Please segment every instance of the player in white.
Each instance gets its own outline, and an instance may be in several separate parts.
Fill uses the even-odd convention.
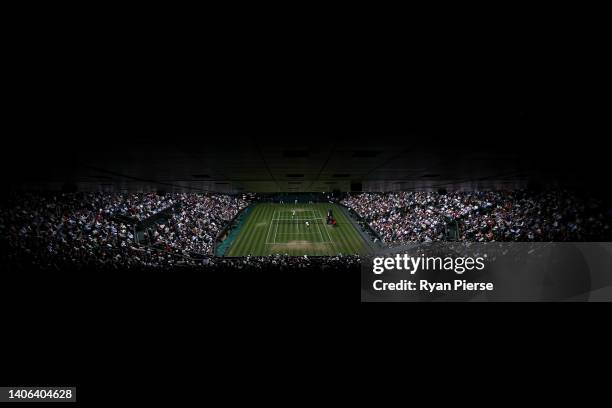
[[[296,216],[295,215],[295,210],[293,210],[292,213],[292,217]]]
[[[309,227],[309,222],[307,221],[306,220],[305,224],[308,229]]]

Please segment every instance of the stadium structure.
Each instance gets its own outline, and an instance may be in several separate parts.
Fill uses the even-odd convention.
[[[0,235],[6,249],[3,262],[13,268],[33,264],[39,268],[97,267],[121,269],[183,267],[210,268],[259,267],[271,264],[286,267],[357,266],[361,258],[379,249],[412,242],[455,241],[475,242],[602,241],[610,238],[610,201],[604,194],[593,194],[584,172],[577,171],[558,161],[553,148],[545,154],[536,146],[528,150],[520,147],[533,132],[525,132],[522,115],[509,116],[515,143],[502,150],[494,150],[484,142],[476,145],[453,141],[441,146],[422,129],[408,131],[401,136],[352,137],[344,136],[290,138],[254,136],[217,138],[211,143],[198,143],[195,138],[157,141],[143,136],[92,144],[57,145],[49,141],[27,148],[28,160],[9,181],[10,188],[4,196]]]

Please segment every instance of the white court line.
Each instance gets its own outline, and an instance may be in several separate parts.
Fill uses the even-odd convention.
[[[275,218],[276,210],[274,210],[273,216],[271,221],[270,224],[266,238],[266,240],[265,244],[270,244],[269,242],[269,238],[273,223],[273,222]]]
[[[327,229],[328,228],[324,225],[323,227],[325,230],[329,238],[330,242],[333,246],[336,251],[337,252],[338,252],[337,248],[334,241],[333,241],[329,232]],[[317,211],[322,218],[322,213],[321,215],[320,210],[317,210]]]
[[[315,223],[319,232],[319,234],[321,238],[321,242],[324,243],[325,241],[322,232],[318,223]],[[312,212],[313,218],[316,218],[316,216],[313,209],[309,211]]]
[[[278,243],[278,245],[290,246],[297,245],[302,246],[305,244],[298,242],[289,242],[285,243]]]
[[[279,233],[276,235],[315,235],[318,233],[314,232],[290,232],[286,233]]]
[[[302,222],[309,221],[316,224],[318,233],[321,239],[320,243],[327,244],[332,244],[337,253],[337,249],[335,243],[332,239],[330,234],[325,225],[322,226],[316,221],[324,219],[319,209],[317,211],[319,218],[313,209],[303,210],[304,213],[312,212],[312,218],[281,218],[286,212],[287,216],[291,210],[278,210],[279,218],[276,218],[277,210],[274,210],[273,216],[268,231],[265,244],[268,245],[280,244],[285,245],[293,245],[290,243],[276,242],[277,236],[290,235],[316,235],[317,232],[304,232],[299,231],[299,226]],[[296,226],[297,232],[287,232],[278,233],[278,227],[279,223],[274,221],[289,221],[287,220],[297,221]],[[275,225],[273,237],[273,242],[269,242],[270,234],[273,224]],[[322,233],[321,228],[325,229],[327,235],[330,241],[326,241]]]
[[[276,221],[308,221],[323,220],[323,218],[318,218],[314,217],[316,218],[280,218],[273,220]]]
[[[276,223],[274,235],[273,242],[273,244],[276,244],[276,239],[278,228],[279,223]]]

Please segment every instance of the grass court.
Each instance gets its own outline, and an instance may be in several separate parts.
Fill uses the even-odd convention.
[[[225,256],[233,256],[286,254],[296,256],[308,255],[315,256],[323,256],[364,254],[368,247],[361,234],[340,207],[334,204],[325,203],[303,204],[290,204],[260,203],[255,205],[245,222],[241,227],[235,240],[227,251]],[[333,210],[333,215],[337,222],[336,226],[327,225],[326,216],[329,209]]]

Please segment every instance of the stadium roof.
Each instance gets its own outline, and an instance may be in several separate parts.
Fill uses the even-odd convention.
[[[84,190],[181,191],[261,192],[340,191],[388,191],[403,190],[517,188],[533,183],[581,186],[589,175],[573,167],[568,151],[555,151],[553,147],[544,152],[519,138],[508,139],[504,148],[498,149],[488,143],[461,143],[463,136],[450,143],[415,132],[399,136],[347,137],[293,136],[284,138],[226,136],[212,141],[203,137],[200,143],[196,138],[182,139],[178,137],[163,141],[140,139],[78,145],[68,148],[45,143],[24,148],[18,165],[4,163],[6,181],[37,188],[60,188],[68,183]]]
[[[380,109],[355,110],[350,115],[333,109],[327,104],[308,110],[303,105],[283,107],[281,103],[275,104],[273,114],[263,115],[269,110],[260,107],[248,115],[250,109],[222,106],[202,116],[190,106],[171,109],[165,104],[156,109],[147,104],[136,110],[118,108],[93,115],[84,111],[77,122],[56,114],[27,118],[2,166],[5,186],[57,189],[68,184],[86,190],[131,191],[181,190],[235,192],[366,191],[514,188],[531,184],[592,188],[607,184],[607,151],[599,147],[596,129],[589,129],[586,113],[592,114],[592,103],[582,112],[552,104],[550,97],[546,108],[518,103],[506,105],[488,103],[465,105],[459,100],[433,106],[386,104]]]

